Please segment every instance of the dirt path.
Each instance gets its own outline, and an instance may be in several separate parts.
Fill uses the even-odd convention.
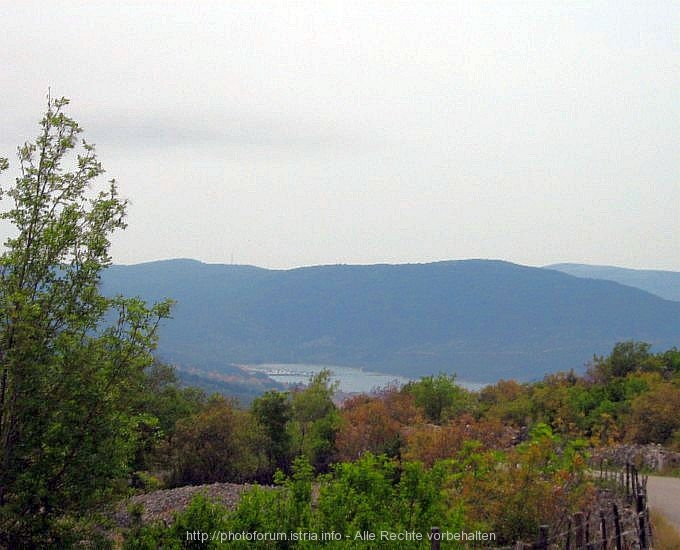
[[[647,486],[648,501],[650,508],[657,510],[672,524],[676,531],[680,534],[680,478],[649,476]]]

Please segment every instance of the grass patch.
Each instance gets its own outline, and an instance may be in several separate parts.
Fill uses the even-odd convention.
[[[649,474],[652,475],[659,475],[669,477],[680,477],[680,467],[675,466],[677,467],[672,468],[670,467],[666,467],[660,470],[660,472],[655,474]]]
[[[650,518],[653,531],[653,545],[655,550],[680,550],[680,535],[666,519],[660,513],[655,510],[650,510]]]

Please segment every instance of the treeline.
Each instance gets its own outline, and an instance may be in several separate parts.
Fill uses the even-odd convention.
[[[531,384],[521,384],[511,381],[503,381],[483,389],[479,395],[479,416],[489,419],[496,419],[513,426],[529,425],[535,422],[545,422],[558,433],[573,437],[585,438],[592,446],[607,445],[619,442],[655,443],[680,450],[680,352],[675,348],[659,353],[652,353],[650,345],[642,342],[626,341],[617,344],[608,356],[595,356],[583,377],[570,372],[547,375],[543,381]]]
[[[339,406],[333,402],[334,388],[327,370],[312,378],[307,387],[288,392],[268,391],[246,408],[219,396],[207,399],[191,390],[177,388],[170,368],[158,365],[149,370],[149,379],[165,379],[165,385],[153,384],[155,395],[148,404],[164,404],[151,413],[163,417],[163,410],[182,411],[183,417],[161,422],[169,431],[157,431],[156,446],[147,450],[143,466],[167,472],[165,483],[170,486],[227,481],[255,481],[280,487],[275,491],[257,490],[248,494],[236,511],[217,510],[211,503],[198,502],[176,521],[175,527],[141,526],[129,534],[129,547],[167,546],[184,532],[178,527],[190,521],[203,525],[208,514],[215,530],[273,531],[276,526],[318,534],[333,529],[344,532],[385,528],[426,531],[434,524],[453,530],[473,527],[495,533],[503,544],[533,537],[539,524],[552,524],[585,506],[594,494],[585,474],[587,448],[621,441],[654,442],[677,447],[680,430],[680,352],[674,349],[654,354],[646,343],[624,342],[616,345],[610,355],[596,358],[582,377],[573,372],[553,374],[534,384],[502,381],[474,393],[455,384],[455,377],[439,374],[373,394],[354,396]],[[312,507],[311,482],[318,483],[317,500]],[[148,488],[162,482],[146,476]],[[405,510],[412,510],[407,522],[402,515]]]
[[[277,470],[290,474],[295,457],[305,457],[315,473],[327,473],[332,463],[356,460],[367,452],[399,460],[419,461],[427,465],[452,456],[471,440],[478,441],[483,449],[506,449],[522,441],[533,427],[543,423],[559,436],[582,440],[586,446],[608,445],[619,442],[657,443],[673,448],[680,448],[680,352],[675,349],[653,354],[648,343],[625,342],[617,344],[609,356],[595,357],[584,376],[573,372],[552,374],[536,384],[502,380],[475,393],[456,385],[454,376],[440,374],[371,394],[352,397],[339,406],[333,401],[334,388],[327,370],[312,378],[305,388],[288,392],[270,391],[255,399],[249,408],[240,408],[237,402],[218,396],[208,398],[198,390],[178,388],[171,368],[157,364],[148,371],[145,413],[156,420],[147,426],[148,436],[138,457],[139,470],[169,472],[162,483],[172,486],[222,481],[271,483]]]

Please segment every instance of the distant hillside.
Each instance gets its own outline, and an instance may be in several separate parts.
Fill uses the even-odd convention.
[[[208,372],[196,369],[184,370],[177,368],[177,376],[181,385],[201,388],[208,396],[216,393],[235,398],[243,405],[247,405],[256,397],[269,390],[283,390],[284,386],[270,379],[263,374],[244,372],[227,368],[228,373],[212,371]]]
[[[457,373],[462,380],[481,382],[510,377],[532,379],[552,371],[580,367],[596,353],[607,354],[618,340],[635,339],[652,343],[658,350],[680,344],[680,303],[668,302],[643,291],[607,281],[578,278],[549,269],[527,267],[499,261],[472,260],[422,264],[351,266],[343,265],[310,267],[288,270],[269,270],[246,266],[204,264],[190,260],[174,260],[127,266],[113,266],[104,274],[104,292],[140,296],[150,301],[172,296],[177,302],[172,319],[162,326],[159,356],[187,367],[230,374],[237,372],[228,365],[270,362],[361,366],[385,372],[415,376],[443,371]]]
[[[680,272],[630,269],[610,266],[601,266],[581,264],[562,263],[546,266],[546,268],[560,271],[577,277],[608,280],[641,289],[666,299],[680,302]]]

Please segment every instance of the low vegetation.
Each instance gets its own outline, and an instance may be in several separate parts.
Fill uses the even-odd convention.
[[[666,519],[662,514],[652,509],[650,516],[652,525],[653,525],[654,547],[657,550],[680,550],[680,535]]]
[[[677,448],[680,426],[674,396],[680,381],[677,350],[654,354],[646,343],[626,342],[617,345],[609,356],[595,358],[584,376],[571,372],[547,376],[543,381],[531,384],[502,381],[475,394],[456,385],[454,377],[442,374],[372,394],[352,397],[339,406],[333,403],[333,388],[327,370],[312,378],[308,386],[289,392],[269,392],[256,399],[248,410],[218,398],[205,402],[203,410],[176,424],[192,426],[193,432],[207,431],[211,447],[221,440],[233,448],[199,452],[199,446],[186,446],[195,436],[177,430],[169,447],[171,459],[162,466],[170,470],[172,483],[255,480],[279,489],[253,489],[236,510],[220,510],[211,530],[304,533],[318,536],[333,531],[353,534],[358,531],[415,530],[423,536],[435,524],[451,532],[470,529],[496,533],[498,545],[533,539],[540,524],[559,525],[561,519],[593,502],[594,489],[586,474],[588,449],[620,442],[660,443]],[[130,548],[179,543],[184,531],[157,525],[139,528],[129,533]],[[186,458],[214,454],[214,461],[200,461],[202,467],[183,477],[178,475]],[[178,517],[178,525],[185,525],[187,514],[216,509],[202,502]],[[305,541],[295,541],[296,547],[305,547]],[[218,414],[222,415],[217,423],[210,421]],[[664,396],[663,407],[659,406],[659,395]],[[317,487],[315,499],[310,487]]]

